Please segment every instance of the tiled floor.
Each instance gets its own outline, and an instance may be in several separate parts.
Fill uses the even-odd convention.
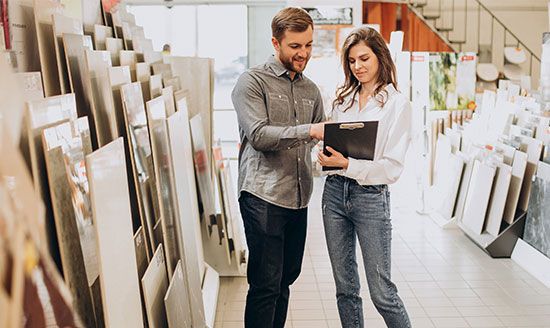
[[[508,259],[492,259],[484,253],[457,229],[442,230],[428,218],[415,213],[417,194],[414,177],[410,168],[398,183],[392,187],[392,217],[393,225],[392,274],[415,328],[444,327],[550,327],[550,290]],[[320,198],[323,180],[318,179],[311,203],[306,252],[301,276],[292,287],[289,313],[286,327],[302,328],[340,327],[335,298],[335,289],[326,246],[320,211]],[[243,317],[247,287],[246,278],[222,278],[216,317],[216,328],[243,327]],[[387,327],[370,301],[366,288],[362,292],[366,325],[367,328]],[[362,287],[367,285],[362,272]]]

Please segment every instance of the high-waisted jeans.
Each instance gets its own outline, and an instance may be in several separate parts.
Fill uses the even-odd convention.
[[[363,258],[371,300],[389,328],[411,328],[410,320],[402,301],[398,295],[397,287],[391,280],[391,242],[390,197],[387,185],[381,185],[361,186],[356,180],[338,175],[330,175],[326,179],[322,202],[323,217],[327,244],[336,286],[337,303],[342,327],[364,327],[362,300],[360,296],[360,283],[356,258],[356,241],[358,238]]]

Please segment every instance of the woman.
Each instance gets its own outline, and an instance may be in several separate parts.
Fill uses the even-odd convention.
[[[391,231],[389,191],[387,185],[396,181],[402,172],[405,155],[409,144],[411,120],[411,107],[407,98],[396,90],[395,68],[388,49],[381,35],[373,29],[363,27],[353,31],[345,40],[342,51],[342,60],[345,76],[344,85],[338,88],[334,102],[332,120],[338,122],[365,121],[379,121],[374,160],[363,160],[346,157],[329,147],[330,156],[318,153],[319,163],[324,166],[341,167],[345,168],[327,177],[324,190],[322,203],[326,239],[336,285],[338,310],[343,327],[364,327],[360,284],[355,251],[357,238],[361,248],[371,299],[389,328],[402,328],[411,327],[409,318],[395,285],[391,280]]]

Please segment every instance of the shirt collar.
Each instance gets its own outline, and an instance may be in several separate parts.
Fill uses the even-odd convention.
[[[290,73],[288,69],[278,60],[276,59],[274,55],[270,55],[270,56],[267,61],[267,64],[278,77],[280,77],[284,75],[288,76],[290,79]],[[295,77],[295,81],[296,79],[300,79],[302,78],[302,74],[300,73],[296,73]]]

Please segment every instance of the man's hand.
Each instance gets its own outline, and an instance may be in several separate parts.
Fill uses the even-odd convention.
[[[320,122],[322,123],[311,124],[310,129],[310,135],[313,139],[322,140],[323,140],[324,136],[324,124],[325,126],[326,122]]]
[[[323,166],[334,167],[342,167],[343,169],[347,169],[349,164],[349,160],[342,155],[342,154],[335,150],[330,147],[327,146],[326,148],[329,152],[332,155],[328,156],[326,156],[321,150],[318,154],[318,159],[319,163]]]

